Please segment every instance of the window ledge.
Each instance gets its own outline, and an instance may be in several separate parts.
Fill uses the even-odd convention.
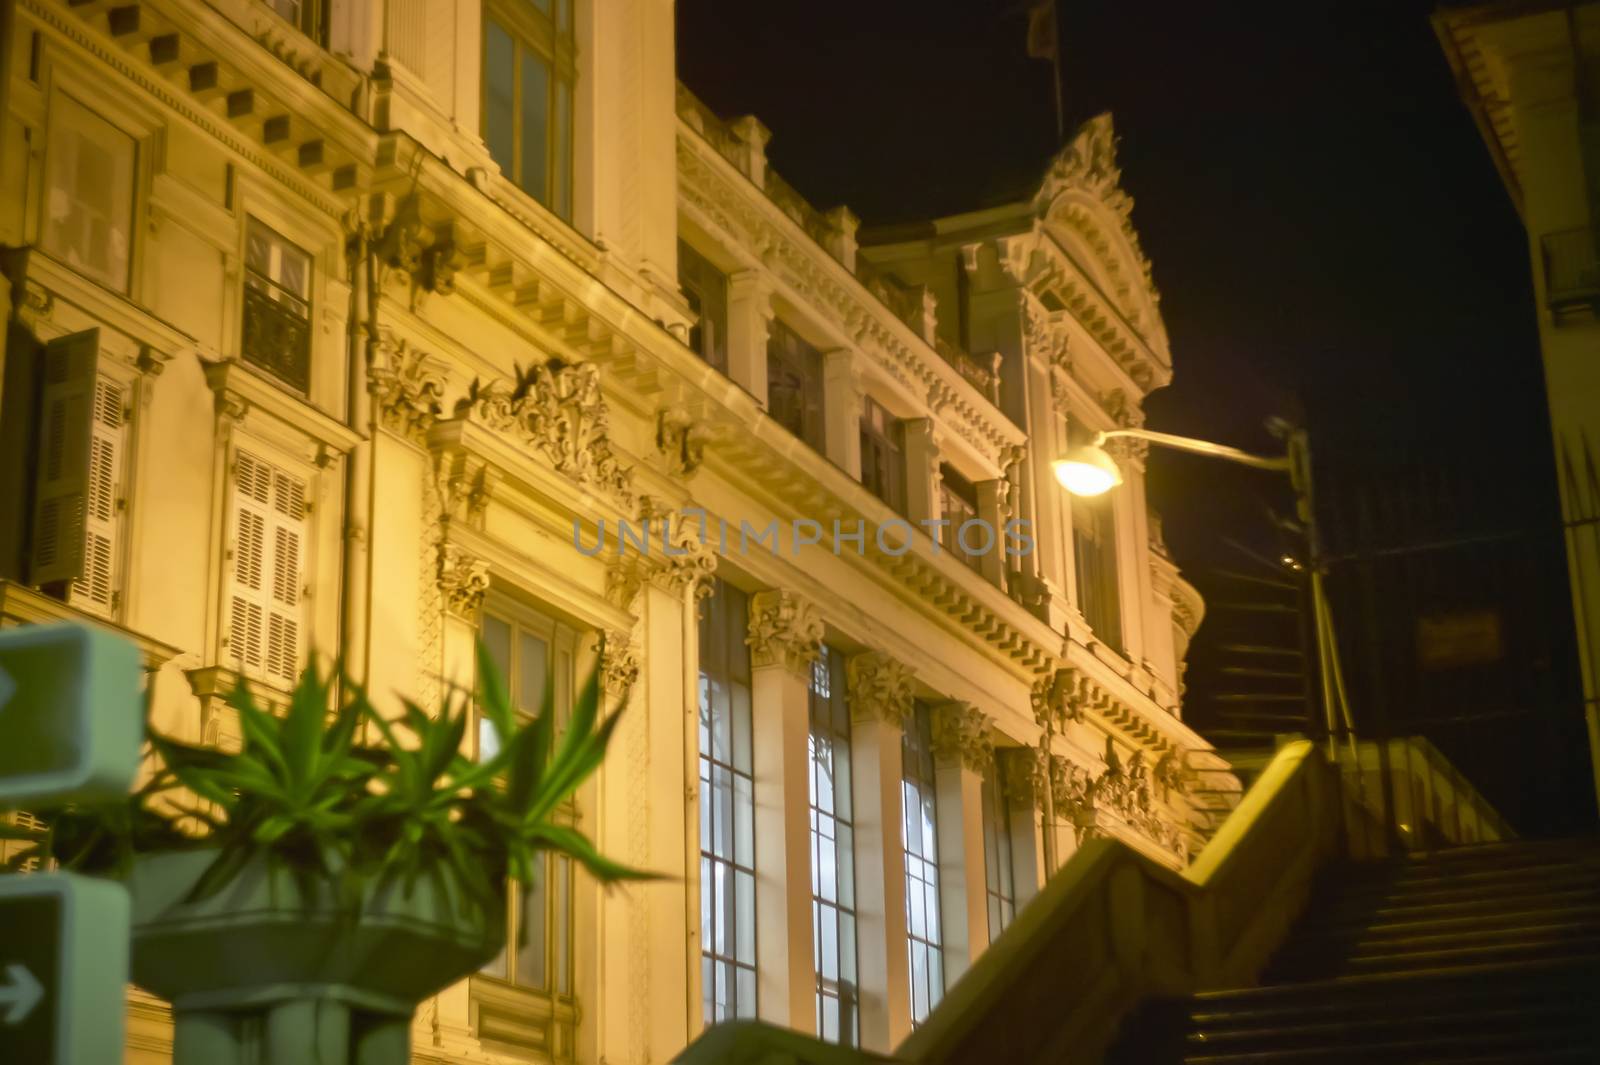
[[[252,410],[257,410],[304,433],[325,449],[340,454],[348,453],[363,439],[361,435],[317,408],[305,399],[292,394],[237,358],[204,362],[207,383],[215,393],[218,409],[229,411],[240,417]]]
[[[80,609],[15,581],[0,579],[0,627],[27,624],[46,624],[58,622],[75,622],[106,630],[123,637],[138,646],[145,670],[153,673],[180,653],[178,648]]]

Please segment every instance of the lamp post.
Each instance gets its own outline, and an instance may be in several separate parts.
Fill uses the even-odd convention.
[[[1075,496],[1098,496],[1121,484],[1123,479],[1115,460],[1103,448],[1106,441],[1116,438],[1140,439],[1161,446],[1220,459],[1249,467],[1287,474],[1295,496],[1297,518],[1306,535],[1311,588],[1313,630],[1316,640],[1321,702],[1331,744],[1337,728],[1336,701],[1341,708],[1344,726],[1349,730],[1351,722],[1338,662],[1321,565],[1322,555],[1313,506],[1311,463],[1308,439],[1305,430],[1276,421],[1273,428],[1285,438],[1286,449],[1283,455],[1262,456],[1233,447],[1199,439],[1142,429],[1119,429],[1100,432],[1089,445],[1073,448],[1051,465],[1059,483]]]

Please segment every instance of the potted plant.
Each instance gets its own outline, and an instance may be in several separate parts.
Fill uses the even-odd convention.
[[[133,897],[133,981],[173,1003],[177,1065],[401,1065],[408,1060],[410,1019],[418,1001],[481,967],[503,947],[506,883],[534,877],[542,850],[565,852],[605,883],[646,875],[600,857],[586,838],[551,815],[601,763],[619,715],[602,716],[598,672],[589,677],[559,737],[548,688],[539,715],[519,723],[494,663],[480,646],[477,708],[500,737],[496,755],[475,763],[460,752],[473,709],[467,693],[449,692],[436,716],[407,701],[398,721],[384,719],[359,687],[307,667],[281,716],[263,710],[243,683],[229,697],[244,738],[238,753],[184,744],[149,730],[156,771],[125,805],[55,810],[32,848],[12,861],[47,855],[68,869],[123,877]],[[381,746],[362,746],[363,727],[384,740]]]

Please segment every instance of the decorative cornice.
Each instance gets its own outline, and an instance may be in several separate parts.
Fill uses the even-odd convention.
[[[375,413],[384,428],[418,444],[423,444],[428,431],[440,416],[446,380],[442,365],[426,353],[386,329],[381,332],[376,351],[379,358],[369,369],[369,388],[373,397]]]
[[[455,616],[475,623],[484,597],[490,587],[489,564],[468,554],[456,544],[446,541],[439,543],[437,579],[447,610]]]
[[[881,720],[901,729],[911,713],[915,680],[910,668],[884,652],[870,651],[854,655],[847,660],[847,678],[850,708],[853,720]]]
[[[986,772],[993,763],[994,747],[994,730],[992,722],[973,705],[963,702],[950,702],[935,707],[931,717],[933,751],[937,759],[959,763],[976,772]]]
[[[797,673],[806,673],[821,654],[824,629],[822,621],[811,602],[792,592],[781,590],[767,590],[750,597],[749,625],[746,643],[750,647],[753,668],[780,666]]]
[[[551,461],[555,469],[580,486],[605,492],[630,508],[635,500],[631,470],[622,467],[612,450],[609,434],[609,411],[601,393],[599,367],[592,363],[568,363],[554,359],[524,370],[518,366],[514,382],[474,380],[456,406],[455,413],[495,430],[518,434]]]

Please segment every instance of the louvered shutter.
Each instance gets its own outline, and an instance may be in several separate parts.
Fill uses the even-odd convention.
[[[242,673],[259,674],[264,664],[268,574],[267,539],[270,522],[273,470],[269,465],[240,450],[237,456],[235,471],[233,551],[229,604],[229,655]]]
[[[86,495],[83,574],[72,586],[71,602],[94,612],[110,615],[114,606],[118,533],[120,522],[120,497],[124,433],[125,389],[102,375],[96,383],[91,415],[91,432]]]
[[[45,345],[42,400],[30,571],[31,582],[40,586],[84,577],[85,545],[94,400],[98,375],[98,329],[54,339]]]
[[[271,584],[267,607],[267,633],[265,671],[273,679],[292,684],[298,674],[302,637],[301,589],[306,536],[305,484],[281,471],[274,471],[271,522]]]

